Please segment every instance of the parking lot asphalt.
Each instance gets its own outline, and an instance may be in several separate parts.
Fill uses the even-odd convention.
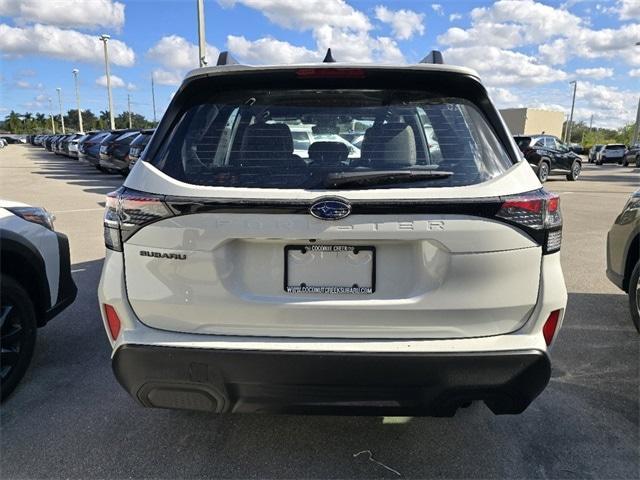
[[[396,473],[369,459],[369,453],[353,456],[368,449],[376,460],[408,478],[640,478],[639,385],[640,338],[631,325],[626,296],[605,278],[605,234],[631,192],[640,186],[640,169],[585,165],[583,175],[576,183],[553,177],[545,186],[560,195],[565,223],[562,262],[570,299],[563,329],[552,351],[553,371],[550,385],[525,413],[517,416],[495,416],[481,403],[459,411],[454,418],[404,418],[229,415],[214,416],[202,413],[147,409],[138,406],[117,383],[110,369],[110,350],[99,316],[96,292],[104,252],[101,221],[105,194],[123,182],[121,177],[103,174],[91,167],[32,146],[12,145],[0,151],[0,197],[42,206],[56,214],[56,229],[69,235],[74,278],[80,290],[73,305],[39,331],[35,355],[29,371],[13,395],[0,406],[0,476],[4,478],[399,478]]]

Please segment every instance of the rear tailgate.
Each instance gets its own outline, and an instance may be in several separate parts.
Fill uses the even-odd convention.
[[[372,338],[453,338],[494,335],[516,330],[526,322],[537,301],[542,248],[517,228],[481,215],[492,208],[492,201],[476,204],[478,214],[471,214],[467,202],[451,200],[437,208],[426,202],[424,208],[399,204],[391,212],[371,214],[373,208],[379,213],[381,202],[365,203],[353,200],[353,213],[342,220],[328,221],[316,219],[297,203],[288,205],[266,200],[239,203],[201,198],[189,207],[182,205],[186,214],[155,222],[141,229],[124,244],[126,282],[129,301],[140,320],[150,326],[168,330],[210,334],[294,337]],[[311,269],[299,265],[288,247],[315,245],[359,248],[360,253],[346,252],[338,262],[324,254],[336,274],[329,278],[316,274],[322,259],[315,259]],[[330,286],[347,287],[353,282],[368,288],[374,274],[372,293],[293,292],[288,286],[315,280]],[[522,171],[523,164],[499,180],[505,183]],[[336,269],[340,261],[351,266]],[[375,260],[366,248],[375,249]],[[370,269],[361,265],[370,262]]]

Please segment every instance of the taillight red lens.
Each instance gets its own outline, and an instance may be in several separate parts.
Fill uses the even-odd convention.
[[[543,335],[547,346],[550,346],[552,342],[554,336],[558,325],[560,314],[560,310],[555,310],[550,314],[543,327]]]
[[[112,339],[116,340],[120,332],[121,328],[121,323],[119,318],[113,306],[108,304],[104,304],[105,315],[107,319],[107,323]]]
[[[502,204],[502,209],[519,209],[531,212],[538,213],[542,211],[544,204],[542,200],[538,199],[532,200],[508,200]]]

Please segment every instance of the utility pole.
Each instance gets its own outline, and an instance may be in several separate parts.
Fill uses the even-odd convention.
[[[151,80],[151,89],[152,95],[153,115],[153,119],[155,125],[157,123],[156,116],[156,108],[155,99],[154,80],[153,75],[152,73]]]
[[[52,100],[49,96],[48,102],[49,101],[50,113],[51,125],[52,129],[52,133],[54,136],[56,132],[55,129],[55,125],[54,120],[52,102]]]
[[[73,69],[72,72],[74,76],[75,82],[75,88],[77,104],[77,108],[79,127],[79,131],[80,133],[84,133],[83,129],[82,114],[81,115],[80,100],[79,91],[78,76],[79,70],[77,69]]]
[[[114,119],[112,98],[111,89],[110,73],[107,42],[110,38],[110,35],[104,34],[99,37],[99,38],[103,43],[104,48],[105,68],[107,84],[108,96],[109,111],[110,125],[111,130],[115,130],[115,124]]]
[[[205,30],[204,7],[204,0],[197,0],[197,8],[198,26],[199,48],[199,65],[201,68],[207,65],[206,56],[206,47]]]
[[[632,145],[635,145],[639,143],[640,139],[640,100],[639,98],[638,105],[636,118],[636,122],[634,132]]]
[[[131,107],[130,96],[130,94],[127,94],[128,112],[128,121],[129,129],[132,129]]]
[[[574,85],[573,93],[571,110],[568,128],[567,141],[566,139],[565,143],[571,143],[571,134],[573,119],[574,110],[576,94],[577,86],[577,81],[575,80],[569,83]]]
[[[59,88],[56,88],[58,95],[59,102],[60,116],[61,122],[62,134],[66,134],[65,129],[63,111],[62,107],[61,94],[61,88],[57,87]]]

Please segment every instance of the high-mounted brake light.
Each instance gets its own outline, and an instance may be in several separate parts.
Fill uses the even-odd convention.
[[[542,245],[544,254],[554,253],[560,250],[562,237],[562,220],[559,197],[542,189],[537,191],[515,196],[505,197],[502,206],[495,216],[522,228]]]
[[[363,69],[355,68],[305,68],[296,70],[297,78],[315,78],[328,79],[335,78],[339,79],[346,78],[352,78],[361,79],[366,77],[365,71]]]
[[[130,190],[123,187],[107,195],[104,219],[104,235],[106,248],[117,251],[122,251],[122,244],[143,226],[156,221],[173,216],[172,212],[163,201],[163,197],[156,195]]]

